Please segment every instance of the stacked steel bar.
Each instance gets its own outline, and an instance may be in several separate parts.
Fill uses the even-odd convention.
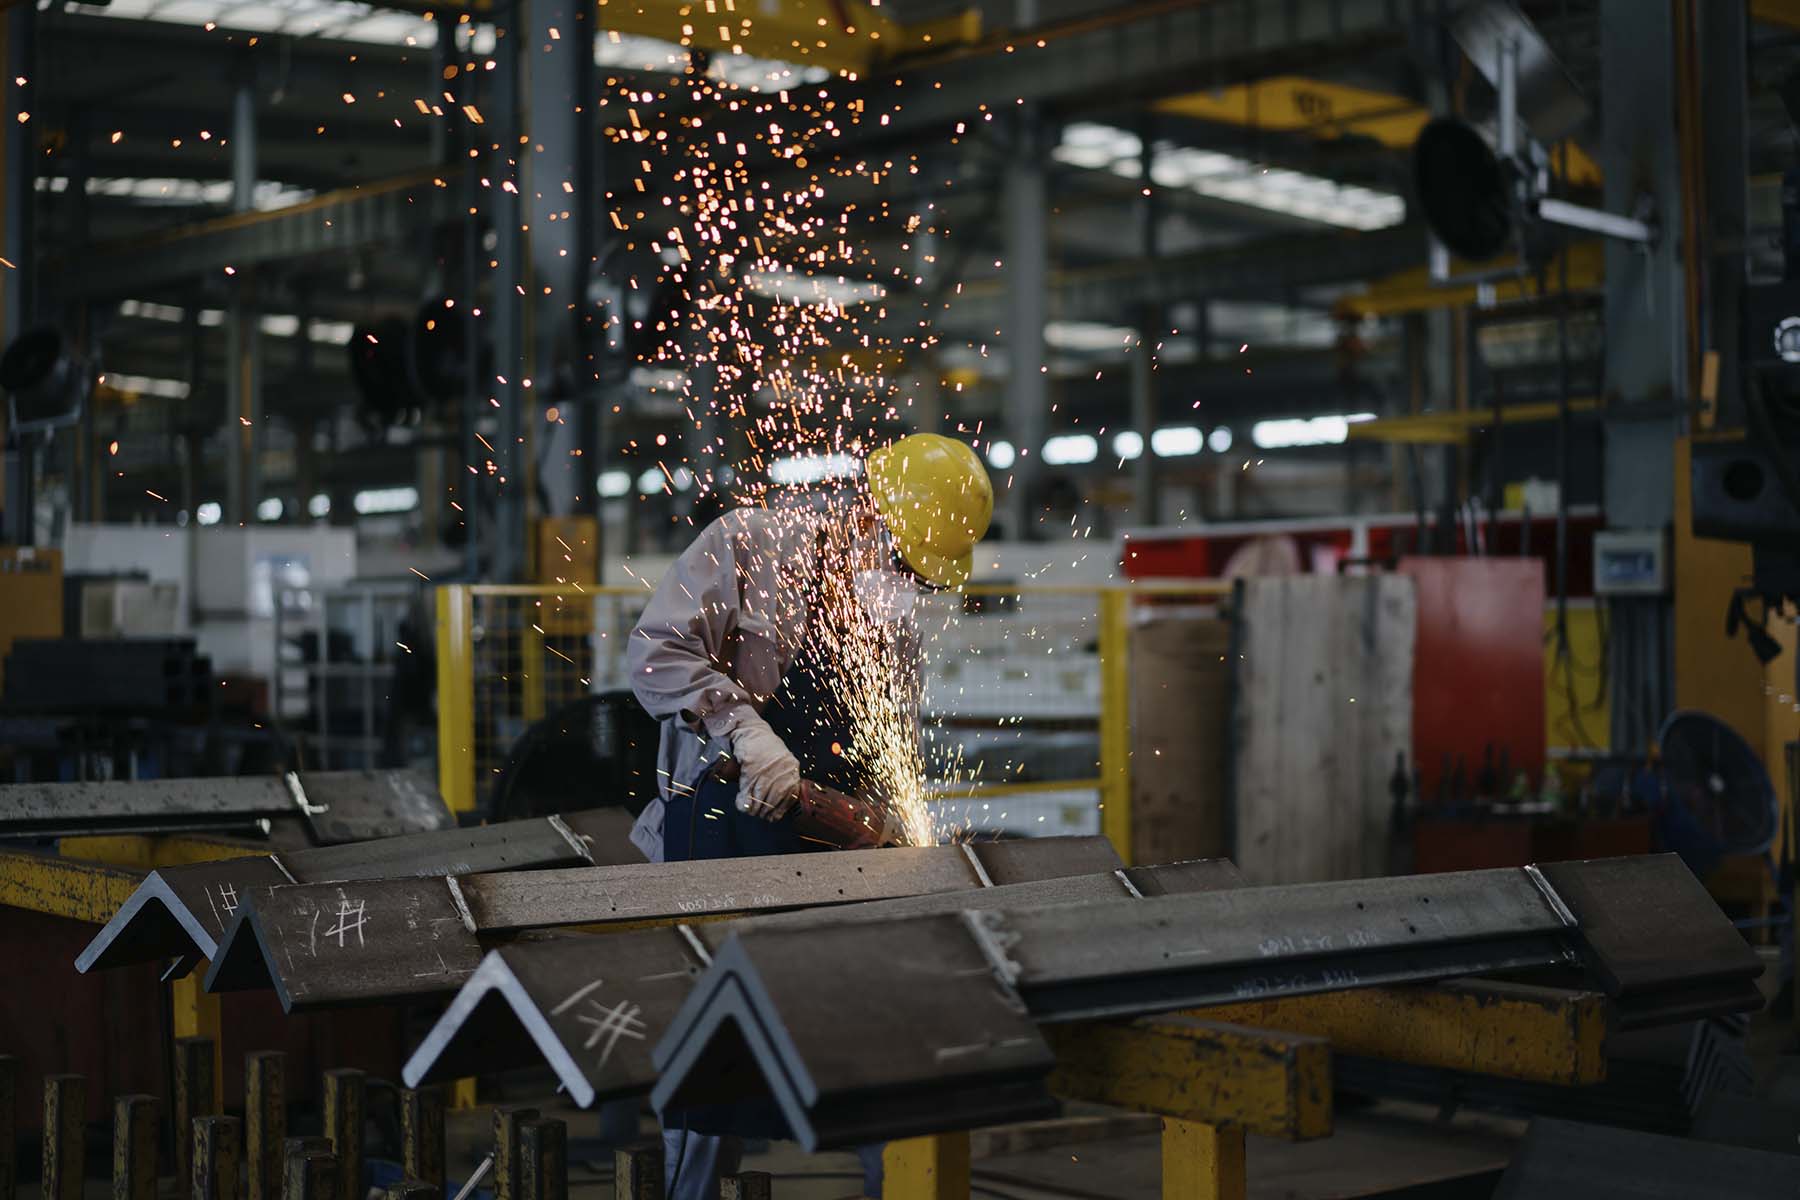
[[[221,938],[205,983],[212,992],[273,987],[287,1012],[351,1004],[425,999],[451,994],[474,972],[488,946],[526,932],[566,927],[669,921],[736,912],[769,911],[927,894],[958,893],[1021,879],[1047,879],[1119,869],[1120,860],[1104,838],[1088,837],[765,857],[735,860],[615,866],[262,888],[237,913]]]
[[[578,934],[509,944],[489,952],[407,1063],[404,1077],[412,1084],[544,1062],[551,1066],[565,1090],[581,1105],[647,1091],[657,1078],[649,1052],[718,948],[739,930],[806,928],[821,917],[818,909],[609,934]],[[1208,860],[1157,867],[1119,869],[1025,881],[1018,862],[994,886],[830,908],[825,919],[844,928],[920,915],[1187,894],[1238,886],[1241,878],[1228,860]],[[1031,843],[1012,843],[1008,852],[1022,858]],[[880,942],[870,940],[864,953],[881,953]]]
[[[616,862],[640,857],[625,839],[630,817],[620,809],[596,810],[467,829],[451,829],[340,846],[322,847],[165,868],[151,873],[76,959],[80,972],[176,957],[192,962],[213,957],[228,926],[248,898],[260,889],[300,882],[359,880],[497,870],[520,870]]]
[[[1629,1020],[1758,1008],[1759,961],[1677,857],[1665,855],[1520,869],[1223,891],[1138,902],[1103,901],[882,920],[877,927],[814,913],[806,923],[740,927],[716,953],[656,1046],[654,1103],[663,1112],[729,1103],[775,1110],[807,1149],[962,1127],[1038,1111],[1049,1100],[1043,1082],[1055,1059],[1037,1023],[1138,1015],[1234,1000],[1303,994],[1530,968],[1583,965]],[[881,1014],[878,1037],[846,1013]]]
[[[290,773],[282,777],[270,776],[10,784],[0,785],[0,838],[34,838],[121,833],[268,832],[274,822],[291,819],[303,823],[309,841],[324,845],[448,829],[455,823],[427,773],[397,770]]]

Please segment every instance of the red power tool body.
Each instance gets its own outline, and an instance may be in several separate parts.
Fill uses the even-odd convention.
[[[844,849],[861,849],[901,844],[901,832],[891,813],[882,807],[811,780],[802,779],[793,813],[797,829],[803,836]]]
[[[796,829],[803,837],[842,849],[863,849],[902,844],[904,836],[900,823],[886,806],[857,798],[837,789],[803,778],[791,814]],[[721,759],[712,769],[713,776],[724,782],[733,782],[738,778],[740,766],[734,759]]]

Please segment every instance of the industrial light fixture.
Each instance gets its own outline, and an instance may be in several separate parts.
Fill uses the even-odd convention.
[[[1007,470],[1013,466],[1017,457],[1016,448],[1010,441],[996,440],[989,443],[986,455],[989,465],[999,470]]]
[[[785,486],[802,486],[836,479],[853,478],[861,474],[863,462],[855,456],[841,453],[796,455],[773,460],[769,465],[768,472],[771,482]]]
[[[631,488],[631,477],[628,471],[617,469],[610,469],[599,474],[596,480],[596,487],[599,495],[603,498],[617,498],[628,494]]]
[[[747,272],[743,278],[744,284],[751,291],[791,305],[807,305],[840,308],[884,299],[888,293],[884,285],[871,281],[850,279],[842,276],[800,274],[790,270]]]
[[[1260,421],[1251,426],[1251,441],[1260,449],[1279,449],[1340,444],[1347,441],[1349,424],[1375,419],[1375,413],[1364,413],[1329,415],[1306,418],[1291,418]]]
[[[223,513],[222,505],[218,502],[212,501],[198,503],[195,510],[195,518],[198,525],[203,526],[212,526],[217,524],[221,521]]]
[[[652,467],[641,472],[637,479],[637,489],[640,494],[648,495],[667,490],[667,480],[660,468]]]
[[[277,497],[268,497],[258,502],[256,509],[256,514],[258,521],[271,522],[279,521],[284,514],[285,506],[281,498]]]
[[[367,490],[354,494],[352,506],[359,515],[382,515],[408,512],[418,507],[419,497],[417,489],[413,487],[392,487]]]
[[[1209,448],[1216,453],[1224,453],[1229,451],[1233,443],[1233,435],[1230,429],[1224,426],[1217,426],[1208,434],[1207,443]]]
[[[328,517],[331,510],[331,503],[329,495],[325,493],[316,493],[308,499],[307,508],[309,515],[316,519],[322,519]]]
[[[1141,434],[1135,431],[1126,430],[1114,435],[1112,442],[1112,449],[1115,457],[1122,460],[1134,460],[1141,456],[1143,449],[1143,439]]]
[[[1159,141],[1155,145],[1150,179],[1159,186],[1347,228],[1369,230],[1391,227],[1405,220],[1405,201],[1399,195],[1286,169],[1271,168],[1234,155]],[[1092,170],[1104,170],[1123,178],[1138,180],[1142,174],[1142,141],[1125,129],[1094,122],[1074,122],[1064,128],[1062,140],[1052,152],[1054,160]]]
[[[99,376],[98,382],[116,392],[141,396],[152,396],[169,399],[184,399],[190,394],[191,386],[187,381],[121,373],[109,371]]]
[[[1158,457],[1182,457],[1199,454],[1205,445],[1201,429],[1193,426],[1177,426],[1157,429],[1152,433],[1151,448]]]
[[[1074,352],[1098,352],[1123,350],[1137,336],[1136,331],[1126,327],[1091,321],[1050,321],[1044,325],[1044,337],[1046,344],[1055,349]]]
[[[1042,452],[1042,460],[1049,465],[1076,465],[1094,461],[1098,455],[1098,442],[1093,436],[1086,434],[1066,434],[1052,437],[1045,442]]]
[[[132,200],[148,205],[188,206],[201,205],[224,206],[232,201],[235,187],[230,180],[198,180],[169,177],[89,177],[85,189],[86,195]],[[288,207],[313,198],[317,192],[272,180],[257,180],[252,190],[252,207],[260,212]],[[51,194],[65,194],[70,184],[69,176],[47,175],[36,178],[35,190]]]

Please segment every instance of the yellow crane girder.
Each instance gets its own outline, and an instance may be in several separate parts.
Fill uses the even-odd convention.
[[[599,0],[598,15],[600,29],[655,38],[718,53],[741,54],[822,67],[835,73],[866,74],[880,63],[910,52],[977,41],[981,31],[979,10],[969,9],[938,20],[910,25],[898,24],[882,8],[859,0],[676,0]]]
[[[1344,319],[1391,316],[1475,304],[1481,297],[1482,284],[1453,282],[1457,276],[1519,265],[1514,258],[1487,264],[1452,263],[1451,282],[1443,283],[1432,280],[1428,266],[1410,268],[1371,282],[1363,291],[1341,297],[1335,307],[1336,314]],[[1568,261],[1568,286],[1571,292],[1591,292],[1604,284],[1604,247],[1597,240],[1571,244],[1562,253]],[[1491,300],[1498,305],[1539,298],[1538,276],[1532,273],[1501,278],[1491,283]],[[1544,275],[1549,295],[1561,289],[1561,256],[1552,259]]]
[[[1157,102],[1157,111],[1210,122],[1283,132],[1306,133],[1320,138],[1367,137],[1393,149],[1409,149],[1432,113],[1407,97],[1303,76],[1277,76],[1257,81],[1173,97]],[[1600,187],[1602,173],[1592,158],[1571,142],[1564,142],[1552,160],[1567,152],[1569,182],[1578,187]]]

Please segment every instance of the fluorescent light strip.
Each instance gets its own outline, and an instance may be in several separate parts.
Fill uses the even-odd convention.
[[[121,316],[167,323],[180,323],[186,319],[187,311],[179,306],[129,299],[120,302],[118,311]],[[316,343],[340,346],[347,345],[353,335],[354,326],[351,322],[315,319],[308,322],[309,339]],[[297,336],[301,319],[296,314],[266,313],[259,320],[259,329],[265,335],[286,338]],[[200,309],[197,322],[203,327],[218,327],[224,323],[225,312],[217,309]]]
[[[191,393],[191,385],[186,381],[118,373],[109,371],[99,377],[100,383],[118,392],[153,396],[170,399],[184,399]]]
[[[775,484],[790,486],[813,484],[830,480],[858,477],[862,472],[862,461],[858,458],[849,454],[836,453],[832,454],[791,456],[771,461],[768,468],[769,479]]]
[[[353,498],[353,506],[358,515],[382,515],[408,512],[418,507],[419,497],[417,489],[413,487],[391,487],[368,490],[356,493]]]
[[[1041,460],[1050,465],[1071,465],[1092,462],[1098,457],[1098,442],[1093,436],[1085,434],[1066,434],[1050,438],[1044,443]]]
[[[1251,160],[1224,153],[1158,141],[1154,147],[1151,179],[1158,185],[1341,227],[1368,230],[1390,227],[1404,221],[1406,203],[1399,195],[1286,169],[1261,166]],[[1065,127],[1061,143],[1051,152],[1054,160],[1089,170],[1103,170],[1136,181],[1142,174],[1142,140],[1128,131],[1100,123],[1077,122]]]
[[[150,205],[204,205],[223,206],[232,200],[233,186],[229,180],[204,181],[171,177],[92,177],[87,182],[87,195],[131,199]],[[255,210],[268,211],[287,207],[315,197],[315,191],[270,180],[259,180],[253,190],[252,199]],[[69,184],[68,176],[39,176],[35,182],[35,190],[52,194],[65,194]]]
[[[1251,440],[1259,448],[1265,450],[1340,444],[1347,440],[1347,432],[1349,424],[1376,419],[1374,413],[1359,413],[1259,421],[1251,427]]]

